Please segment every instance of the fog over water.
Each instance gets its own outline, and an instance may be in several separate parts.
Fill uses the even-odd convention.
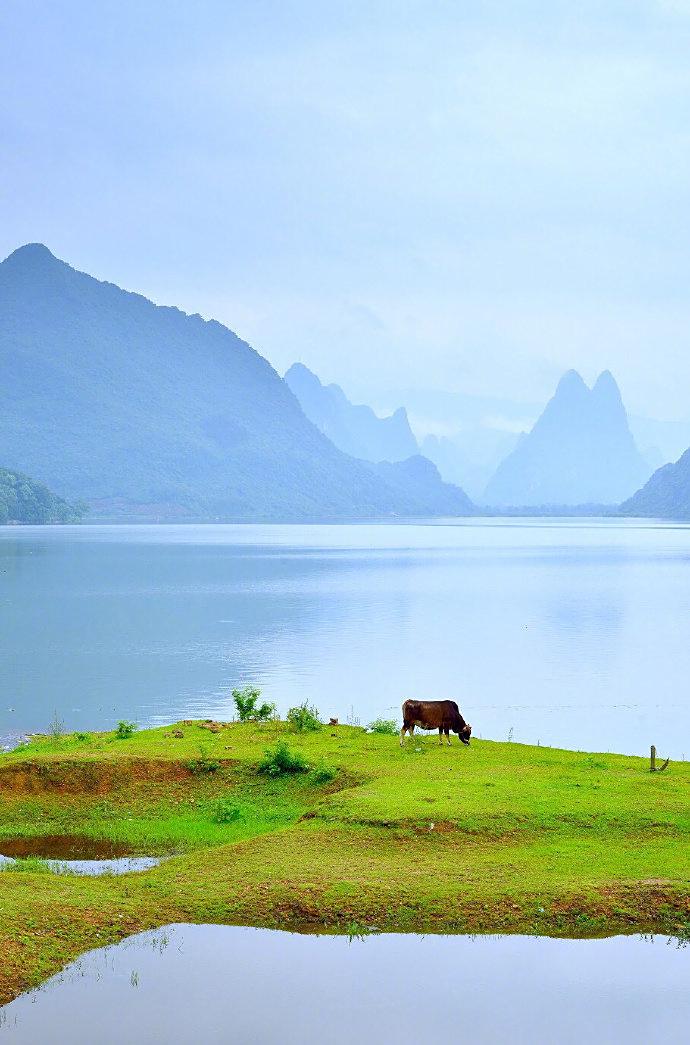
[[[97,526],[0,529],[0,736],[47,729],[56,712],[68,730],[111,728],[123,716],[145,726],[190,716],[232,717],[231,687],[256,681],[281,710],[308,698],[326,715],[358,718],[364,725],[378,714],[396,718],[406,697],[455,698],[479,736],[587,749],[645,753],[653,742],[666,757],[690,757],[690,717],[685,686],[690,673],[690,528],[639,522],[570,520],[454,520],[406,525],[282,525]]]
[[[41,241],[78,268],[166,303],[225,322],[283,371],[298,358],[363,402],[392,397],[394,406],[409,405],[400,393],[411,388],[509,398],[514,406],[544,402],[564,369],[577,367],[588,382],[606,367],[615,372],[631,411],[665,419],[688,419],[688,251],[690,152],[687,145],[690,9],[687,0],[597,0],[464,4],[382,0],[333,4],[309,0],[189,4],[121,0],[106,11],[87,0],[0,4],[0,55],[10,148],[4,166],[0,258],[26,242]]]

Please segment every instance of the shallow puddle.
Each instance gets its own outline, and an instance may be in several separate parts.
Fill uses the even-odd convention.
[[[690,950],[663,938],[617,937],[605,940],[575,941],[528,937],[489,937],[382,935],[349,941],[346,937],[310,936],[236,927],[176,925],[134,936],[120,944],[86,954],[40,988],[0,1009],[0,1041],[21,1045],[40,1042],[50,1045],[123,1045],[246,1043],[392,1043],[434,1045],[441,1042],[504,1043],[607,1043],[685,1042],[690,1024]]]
[[[36,857],[45,861],[52,870],[81,875],[119,874],[146,870],[160,863],[161,858],[137,856],[131,853],[131,847],[106,840],[100,840],[84,836],[44,835],[0,840],[0,870],[6,869],[18,859]]]

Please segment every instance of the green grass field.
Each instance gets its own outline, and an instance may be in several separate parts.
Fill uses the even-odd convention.
[[[401,750],[396,739],[345,725],[310,734],[292,734],[284,723],[261,724],[232,724],[213,734],[196,722],[142,732],[121,741],[112,734],[35,740],[21,749],[0,756],[0,840],[15,836],[71,834],[125,843],[138,855],[171,855],[162,865],[142,873],[94,878],[59,875],[32,859],[14,873],[0,872],[0,1002],[45,978],[78,953],[138,930],[174,921],[207,921],[331,932],[374,926],[383,931],[466,932],[521,932],[575,936],[640,931],[686,934],[690,920],[690,763],[672,764],[665,772],[650,774],[647,759],[479,741],[440,747],[435,736],[416,737]],[[257,771],[264,752],[282,738],[305,758],[309,771],[274,779]]]

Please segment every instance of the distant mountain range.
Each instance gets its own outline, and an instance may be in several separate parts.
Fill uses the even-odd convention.
[[[657,470],[642,488],[621,505],[620,512],[625,515],[647,517],[669,518],[683,520],[690,520],[690,449],[687,449],[677,462],[665,465]]]
[[[489,469],[475,496],[482,495],[487,482],[502,459],[513,447],[507,444],[516,442],[520,432],[530,430],[543,409],[543,403],[414,386],[395,390],[379,390],[370,396],[375,408],[388,412],[400,403],[405,405],[410,425],[424,453],[437,463],[442,475],[450,481],[458,482],[474,497],[469,485],[481,478],[482,470],[489,464]],[[690,420],[661,420],[629,413],[628,422],[636,444],[651,469],[677,459],[690,444]],[[439,437],[439,441],[458,448],[460,460],[466,461],[469,470],[465,476],[463,463],[459,472],[453,464],[453,476],[445,474],[439,459],[429,453],[424,441],[429,434]],[[493,458],[497,445],[500,449],[499,457]]]
[[[338,384],[323,385],[317,375],[300,363],[294,363],[287,372],[284,379],[299,401],[305,414],[340,450],[355,457],[373,462],[399,462],[419,453],[417,442],[410,427],[405,409],[401,407],[388,417],[379,418],[370,406],[352,404]]]
[[[491,506],[616,504],[628,497],[646,480],[651,470],[635,445],[617,384],[609,371],[603,371],[590,391],[577,371],[571,370],[563,376],[552,398],[530,432],[521,437],[512,453],[500,464],[485,490],[483,502]]]
[[[452,437],[429,434],[421,442],[421,452],[437,466],[443,479],[460,485],[473,500],[481,500],[488,480],[494,473],[498,464],[512,451],[519,438],[519,434],[486,426],[478,426],[458,432]]]
[[[223,325],[165,307],[74,270],[39,243],[21,247],[0,264],[0,446],[7,470],[0,470],[0,521],[69,521],[78,518],[86,501],[93,518],[275,520],[332,520],[473,514],[474,506],[457,483],[461,479],[486,506],[504,511],[621,505],[623,514],[690,518],[690,452],[650,476],[654,443],[683,445],[685,423],[636,420],[647,442],[644,456],[636,446],[617,384],[605,370],[590,390],[576,371],[567,372],[530,432],[519,436],[491,423],[490,415],[458,419],[469,427],[451,437],[426,435],[420,451],[404,407],[380,418],[370,406],[353,404],[338,385],[325,385],[303,364],[293,364],[282,380],[265,359]],[[441,404],[451,413],[455,405],[472,397],[452,397]],[[491,467],[494,471],[481,496],[481,485]],[[418,406],[429,405],[420,392]],[[477,400],[475,414],[487,404]]]
[[[78,522],[85,513],[85,506],[70,504],[54,494],[44,485],[36,482],[23,474],[0,468],[0,525],[11,523],[36,524]]]
[[[473,498],[480,496],[497,465],[513,449],[519,434],[476,425],[473,429],[458,433],[454,438],[427,434],[419,446],[411,427],[405,407],[397,407],[389,416],[379,417],[370,405],[354,405],[338,384],[324,385],[316,374],[301,363],[294,363],[285,374],[285,380],[298,399],[307,417],[344,452],[371,462],[400,462],[420,453],[435,465],[444,481],[459,486]]]
[[[469,513],[473,508],[462,490],[444,483],[433,466],[391,465],[387,475],[341,451],[306,417],[293,393],[265,359],[223,325],[165,307],[74,270],[41,244],[31,244],[17,250],[0,265],[0,444],[5,465],[45,482],[67,500],[87,500],[94,516],[124,518],[271,520],[334,519]]]

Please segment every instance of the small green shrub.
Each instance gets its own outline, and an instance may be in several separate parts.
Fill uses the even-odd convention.
[[[75,735],[75,739],[80,742],[85,743],[92,741],[92,734],[85,732],[76,732]]]
[[[185,763],[187,769],[192,773],[196,775],[215,773],[220,767],[220,762],[209,757],[208,750],[205,745],[200,744],[198,749],[199,751],[199,758],[190,760]]]
[[[307,702],[302,703],[304,704],[289,709],[287,716],[287,720],[292,729],[297,732],[314,732],[320,730],[323,724],[320,720],[318,709]]]
[[[399,730],[395,720],[389,720],[381,718],[377,718],[372,722],[367,727],[370,732],[377,734],[390,736],[397,735]]]
[[[259,688],[248,686],[241,690],[233,689],[232,696],[240,722],[253,721],[266,721],[276,712],[276,704],[265,702],[258,704],[261,693]]]
[[[137,724],[133,722],[129,722],[121,719],[118,723],[115,733],[116,739],[122,740],[131,738],[137,729]]]
[[[53,719],[50,724],[49,731],[49,735],[53,741],[59,741],[65,734],[65,726],[64,721],[59,718],[57,711],[55,711]]]
[[[274,748],[265,749],[264,757],[259,766],[259,772],[274,777],[287,774],[307,772],[309,768],[308,764],[300,753],[292,751],[284,741],[279,741]]]
[[[324,764],[320,764],[312,770],[309,776],[309,781],[316,785],[323,785],[331,782],[336,778],[338,771],[336,767]]]
[[[220,798],[213,803],[212,810],[212,818],[214,823],[219,824],[227,824],[234,823],[244,818],[241,807],[237,803],[227,799]]]

